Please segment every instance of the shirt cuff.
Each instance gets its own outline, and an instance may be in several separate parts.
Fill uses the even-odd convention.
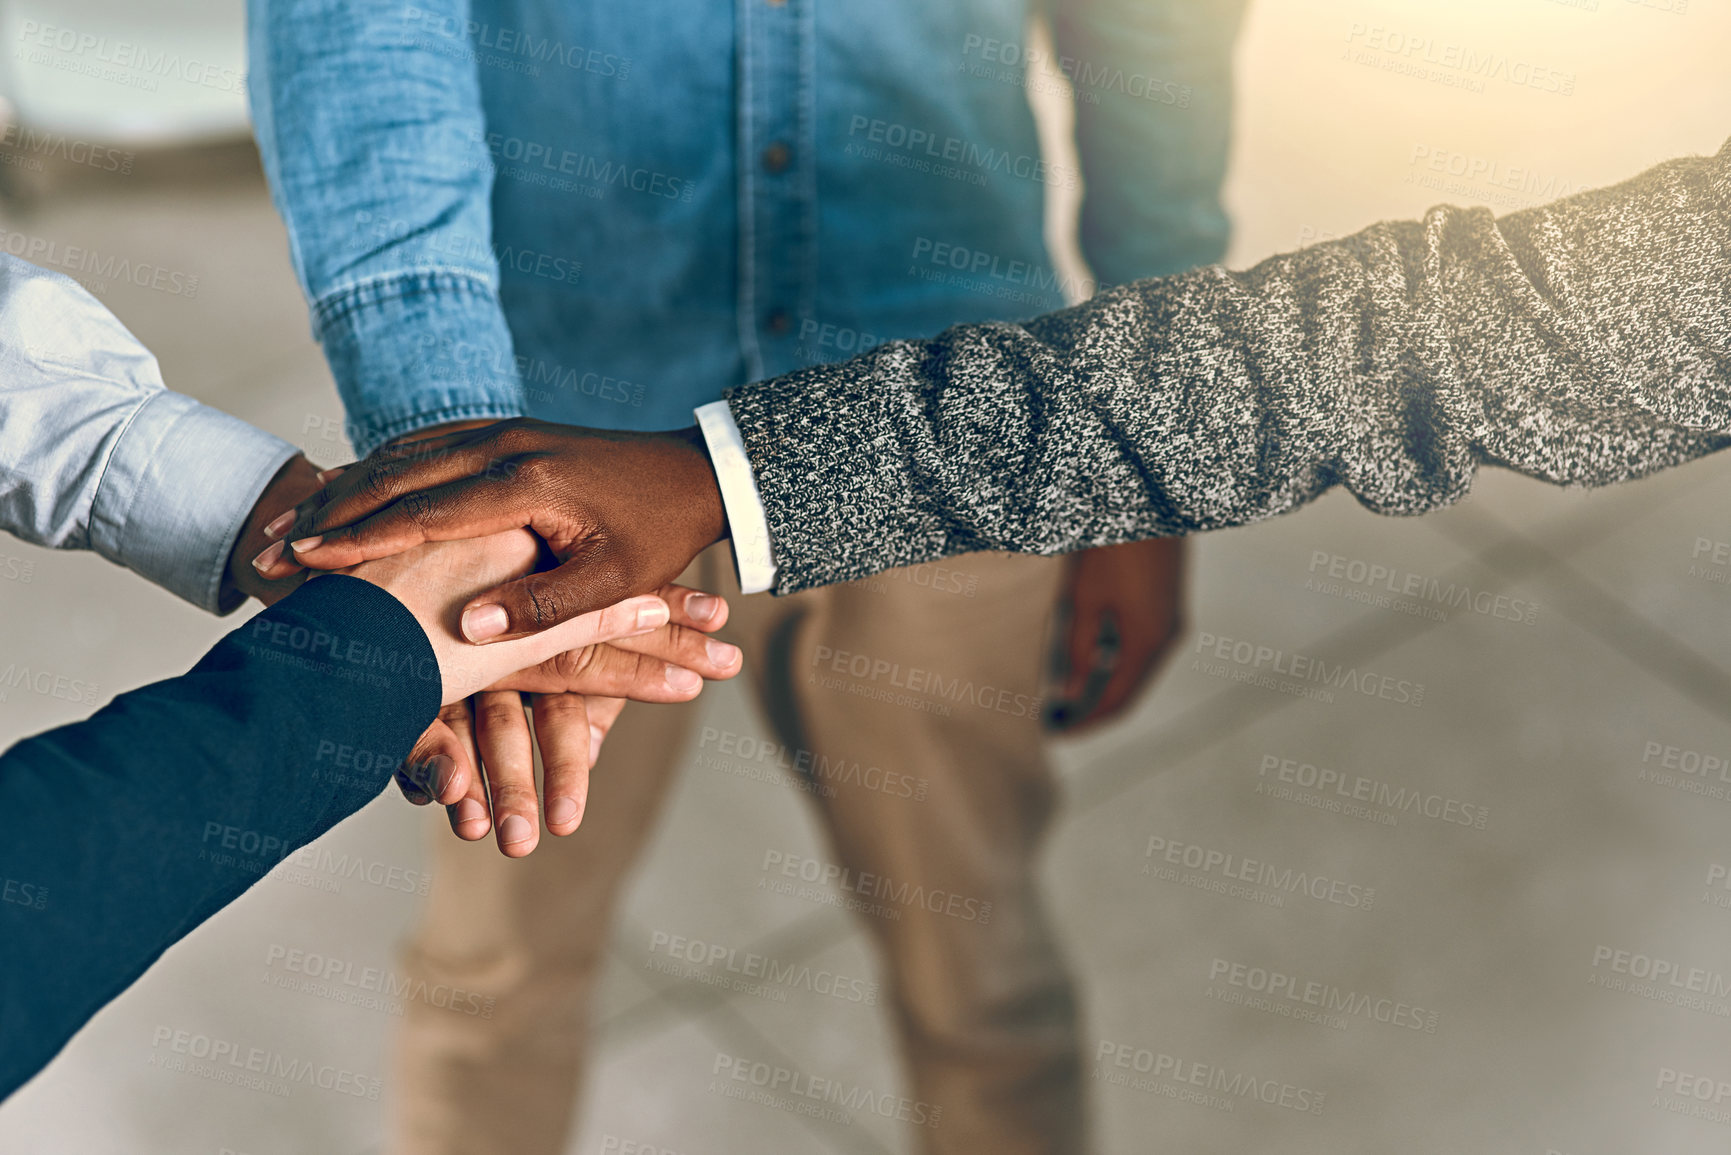
[[[211,613],[228,613],[245,598],[220,596],[230,552],[260,495],[281,467],[298,452],[295,447],[240,420],[178,393],[154,392],[137,408],[117,439],[99,481],[90,516],[90,545],[96,552]]]
[[[348,430],[358,456],[364,457],[384,442],[424,428],[460,420],[513,418],[524,415],[524,391],[511,335],[494,287],[478,277],[455,271],[417,271],[364,281],[325,295],[314,305],[313,321],[350,420]]]
[[[771,547],[766,517],[742,436],[726,402],[719,401],[696,408],[695,414],[706,443],[717,478],[728,522],[740,589],[743,594],[761,593],[773,588],[777,568]]]

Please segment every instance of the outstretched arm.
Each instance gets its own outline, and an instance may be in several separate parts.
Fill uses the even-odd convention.
[[[569,650],[642,633],[668,621],[668,608],[656,598],[638,598],[518,643],[476,650],[455,635],[455,607],[468,592],[533,563],[537,546],[522,532],[411,553],[312,582],[222,639],[189,673],[121,695],[90,719],[21,742],[0,756],[0,808],[12,823],[0,855],[0,1099],[41,1069],[87,1019],[140,975],[162,952],[242,893],[275,864],[374,799],[439,707]],[[338,763],[340,750],[369,756]]]
[[[1635,478],[1731,445],[1731,143],[1715,156],[1670,161],[1627,183],[1497,219],[1484,209],[1435,208],[1420,222],[1387,223],[1235,273],[1216,267],[1115,288],[1079,306],[1026,323],[961,325],[930,341],[887,343],[856,359],[729,391],[726,405],[744,443],[782,594],[978,549],[1055,553],[1244,524],[1293,510],[1339,484],[1379,514],[1419,514],[1460,499],[1481,464],[1501,465],[1558,484],[1596,485]],[[723,530],[721,490],[689,433],[626,443],[577,430],[514,421],[420,459],[379,457],[347,473],[303,510],[303,524],[324,535],[295,556],[326,568],[429,540],[520,523],[565,536],[567,566],[535,580],[560,614],[588,608],[589,559],[648,559],[642,571],[607,569],[606,594],[652,587]],[[513,632],[541,625],[521,597],[509,605]],[[648,530],[638,518],[648,494],[664,516]],[[469,606],[502,600],[489,590]]]
[[[728,399],[751,458],[775,550],[780,593],[978,548],[1047,553],[1243,524],[1292,510],[1339,484],[1379,514],[1419,514],[1463,497],[1479,464],[1501,465],[1554,483],[1598,485],[1640,476],[1731,445],[1731,144],[1714,157],[1670,161],[1627,183],[1497,219],[1484,209],[1435,208],[1420,222],[1387,223],[1234,273],[1215,267],[1113,289],[1080,306],[1021,325],[964,325],[932,341],[887,344],[856,360],[733,391]]]

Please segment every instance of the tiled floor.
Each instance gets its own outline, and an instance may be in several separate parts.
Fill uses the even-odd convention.
[[[1731,568],[1694,555],[1731,538],[1731,459],[1719,459],[1591,495],[1488,472],[1462,506],[1422,520],[1375,519],[1338,493],[1293,517],[1196,542],[1190,636],[1157,690],[1126,725],[1061,751],[1067,804],[1045,862],[1051,906],[1085,993],[1099,1152],[1706,1153],[1731,1149],[1731,781],[1664,768],[1667,747],[1731,757]],[[1414,141],[1605,182],[1674,152],[1714,148],[1731,127],[1724,13],[1651,4],[1464,4],[1450,17],[1406,2],[1263,0],[1246,33],[1242,124],[1232,186],[1241,264],[1298,239],[1465,195],[1412,188]],[[819,846],[798,792],[690,763],[622,908],[598,1010],[598,1057],[571,1152],[607,1152],[632,1139],[686,1155],[911,1151],[910,1136],[878,1118],[826,1124],[707,1093],[711,1060],[723,1050],[887,1090],[900,1078],[882,1012],[795,990],[782,1002],[668,977],[645,967],[658,929],[867,976],[875,963],[847,915],[753,890],[752,848]],[[183,944],[89,1027],[44,1076],[0,1111],[0,1154],[357,1155],[383,1150],[383,1102],[302,1085],[285,1099],[152,1068],[159,1032],[185,1030],[352,1072],[387,1100],[390,1013],[275,986],[272,950],[312,950],[357,968],[388,965],[417,908],[414,895],[319,868],[267,881]],[[132,254],[199,277],[196,298],[101,285],[98,293],[159,352],[169,382],[302,444],[322,464],[345,458],[337,398],[315,347],[263,186],[246,167],[180,158],[120,179],[65,186],[33,214],[6,213],[5,229]],[[96,560],[0,542],[0,669],[13,662],[96,682],[102,697],[187,666],[229,623],[218,623]],[[1575,70],[1573,102],[1525,91],[1474,93],[1340,62],[1378,24]],[[1340,691],[1328,702],[1234,681],[1211,637],[1300,653],[1390,678],[1417,706]],[[385,797],[325,841],[331,853],[418,872],[437,819]],[[1180,1100],[1181,1083],[1136,1071],[1137,1053],[1204,1064],[1322,1105],[1318,1114],[1238,1096],[1221,1105]],[[1331,885],[1210,890],[1219,870],[1166,870],[1167,846],[1252,858]],[[85,707],[15,689],[0,698],[0,744],[86,712]],[[1339,1010],[1307,1020],[1302,1002],[1256,996],[1269,972],[1325,987]],[[1618,972],[1621,953],[1700,969],[1702,993]],[[737,687],[709,691],[706,721],[758,733]],[[1429,591],[1396,606],[1356,574],[1373,566]],[[1337,789],[1305,789],[1319,769],[1374,796],[1355,809]]]

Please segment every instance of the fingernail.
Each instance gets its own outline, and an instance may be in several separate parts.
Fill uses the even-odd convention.
[[[284,543],[279,541],[268,546],[253,560],[252,564],[261,574],[273,566],[281,559],[284,549]]]
[[[326,484],[342,474],[346,471],[347,467],[335,467],[331,469],[319,472],[315,475],[317,481],[322,485]]]
[[[267,539],[274,540],[282,536],[294,523],[296,519],[296,510],[289,510],[275,518],[265,527],[263,532]]]
[[[485,604],[466,610],[462,618],[462,629],[465,637],[472,643],[482,642],[504,633],[508,625],[508,616],[502,607],[496,604]]]
[[[675,692],[687,693],[700,687],[702,682],[701,676],[690,670],[678,666],[668,665],[664,676],[667,686]]]
[[[548,804],[546,817],[549,826],[562,826],[567,825],[576,819],[578,812],[577,804],[573,799],[566,797],[559,797],[554,799]]]
[[[451,757],[441,754],[432,759],[429,767],[430,775],[436,794],[442,797],[452,785],[456,776],[457,765]]]
[[[291,548],[298,554],[316,549],[322,541],[322,535],[316,535],[297,540],[291,543]]]
[[[597,760],[605,738],[605,733],[599,726],[591,725],[590,730],[591,739],[590,762],[592,767]]]
[[[738,662],[741,658],[741,652],[737,647],[727,643],[711,639],[706,642],[706,649],[707,655],[712,663],[721,668],[729,668]]]
[[[514,814],[506,817],[500,824],[499,829],[501,843],[507,845],[523,842],[532,837],[533,829],[531,825],[523,816]]]
[[[462,827],[478,821],[483,824],[483,831],[487,818],[486,810],[479,801],[471,798],[466,798],[457,804],[455,826]]]
[[[669,610],[665,603],[658,600],[646,602],[638,608],[636,624],[639,630],[652,630],[666,624],[669,619]]]
[[[711,620],[716,614],[720,604],[720,599],[712,595],[701,593],[690,595],[686,604],[686,612],[694,621],[705,622]]]

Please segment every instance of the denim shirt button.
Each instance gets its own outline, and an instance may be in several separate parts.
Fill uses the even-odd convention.
[[[762,163],[765,170],[772,174],[779,174],[786,171],[789,167],[791,158],[791,152],[788,146],[782,142],[775,142],[765,148],[762,155]]]
[[[791,318],[787,310],[778,307],[768,313],[765,323],[769,332],[778,336],[783,336],[790,332],[792,327]]]

